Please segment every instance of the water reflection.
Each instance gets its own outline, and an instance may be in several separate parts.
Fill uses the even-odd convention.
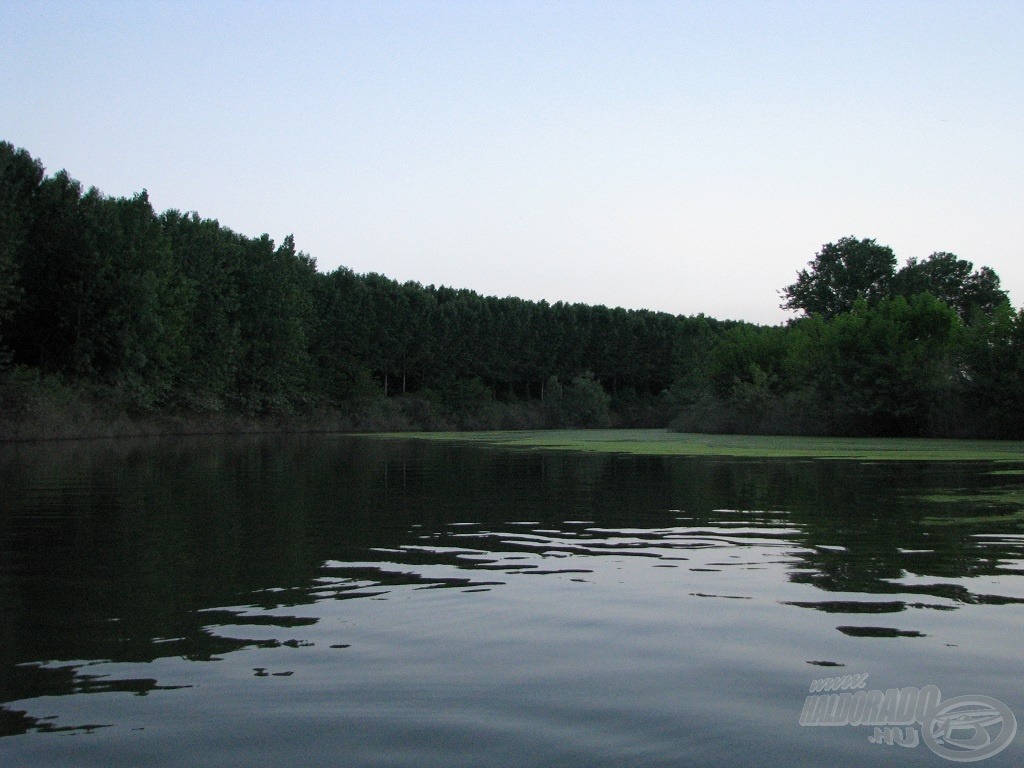
[[[265,438],[249,437],[5,447],[0,462],[2,488],[0,594],[0,736],[74,729],[87,732],[115,724],[52,716],[53,697],[196,690],[197,682],[180,664],[252,657],[246,675],[268,683],[292,677],[303,652],[353,653],[377,638],[379,655],[389,642],[367,629],[348,629],[344,601],[365,611],[372,601],[404,600],[411,607],[389,621],[431,623],[419,615],[434,590],[457,596],[476,611],[460,631],[487,632],[486,621],[542,622],[534,607],[566,589],[566,616],[551,631],[588,638],[594,648],[611,641],[591,634],[597,624],[635,633],[670,614],[682,629],[699,624],[711,644],[734,642],[713,628],[756,617],[767,645],[791,628],[795,614],[827,619],[836,636],[859,642],[921,642],[935,636],[937,623],[966,606],[1014,606],[1023,602],[1024,527],[1011,493],[1020,476],[993,473],[990,464],[926,464],[634,457],[544,453],[345,437]],[[794,663],[836,667],[846,662],[801,649]],[[164,676],[116,676],[164,660]],[[692,597],[701,611],[675,618]],[[498,593],[509,618],[493,617]]]

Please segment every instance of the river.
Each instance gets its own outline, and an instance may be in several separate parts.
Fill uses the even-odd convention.
[[[89,441],[0,447],[0,765],[9,766],[544,766],[940,765],[970,760],[1001,767],[1024,763],[1015,719],[1024,717],[1024,541],[1019,464],[986,462],[887,462],[586,454],[354,436],[320,435]]]

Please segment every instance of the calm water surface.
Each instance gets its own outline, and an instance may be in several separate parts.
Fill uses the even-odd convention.
[[[545,766],[953,765],[927,744],[886,743],[870,725],[800,725],[813,680],[866,673],[865,691],[937,686],[943,699],[989,697],[1004,708],[945,745],[963,758],[985,756],[984,738],[1005,740],[1014,713],[1022,733],[982,766],[1024,765],[1024,525],[1019,514],[1024,476],[990,463],[897,463],[602,456],[334,436],[295,438],[214,438],[0,447],[0,766]],[[924,728],[907,726],[894,735],[907,742]]]

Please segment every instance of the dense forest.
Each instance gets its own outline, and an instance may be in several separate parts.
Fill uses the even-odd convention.
[[[801,315],[784,326],[765,326],[649,311],[483,296],[468,290],[404,283],[343,268],[324,274],[292,241],[247,237],[195,213],[155,212],[146,193],[115,199],[83,186],[63,171],[48,176],[39,160],[7,143],[0,147],[0,437],[105,433],[97,425],[132,424],[146,430],[256,423],[353,430],[661,426],[690,431],[814,434],[1024,437],[1024,313],[1014,311],[995,273],[942,251],[899,267],[892,250],[871,240],[846,237],[825,246],[782,294],[783,306]]]

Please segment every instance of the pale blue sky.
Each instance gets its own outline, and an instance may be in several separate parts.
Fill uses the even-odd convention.
[[[900,261],[944,250],[997,270],[1017,307],[1024,294],[1024,2],[473,2],[5,2],[0,5],[0,137],[112,196],[148,189],[155,208],[192,210],[248,235],[294,236],[325,271],[340,265],[406,280],[466,287],[486,294],[595,303],[774,323],[784,320],[777,293],[824,243],[850,234],[892,245]]]

